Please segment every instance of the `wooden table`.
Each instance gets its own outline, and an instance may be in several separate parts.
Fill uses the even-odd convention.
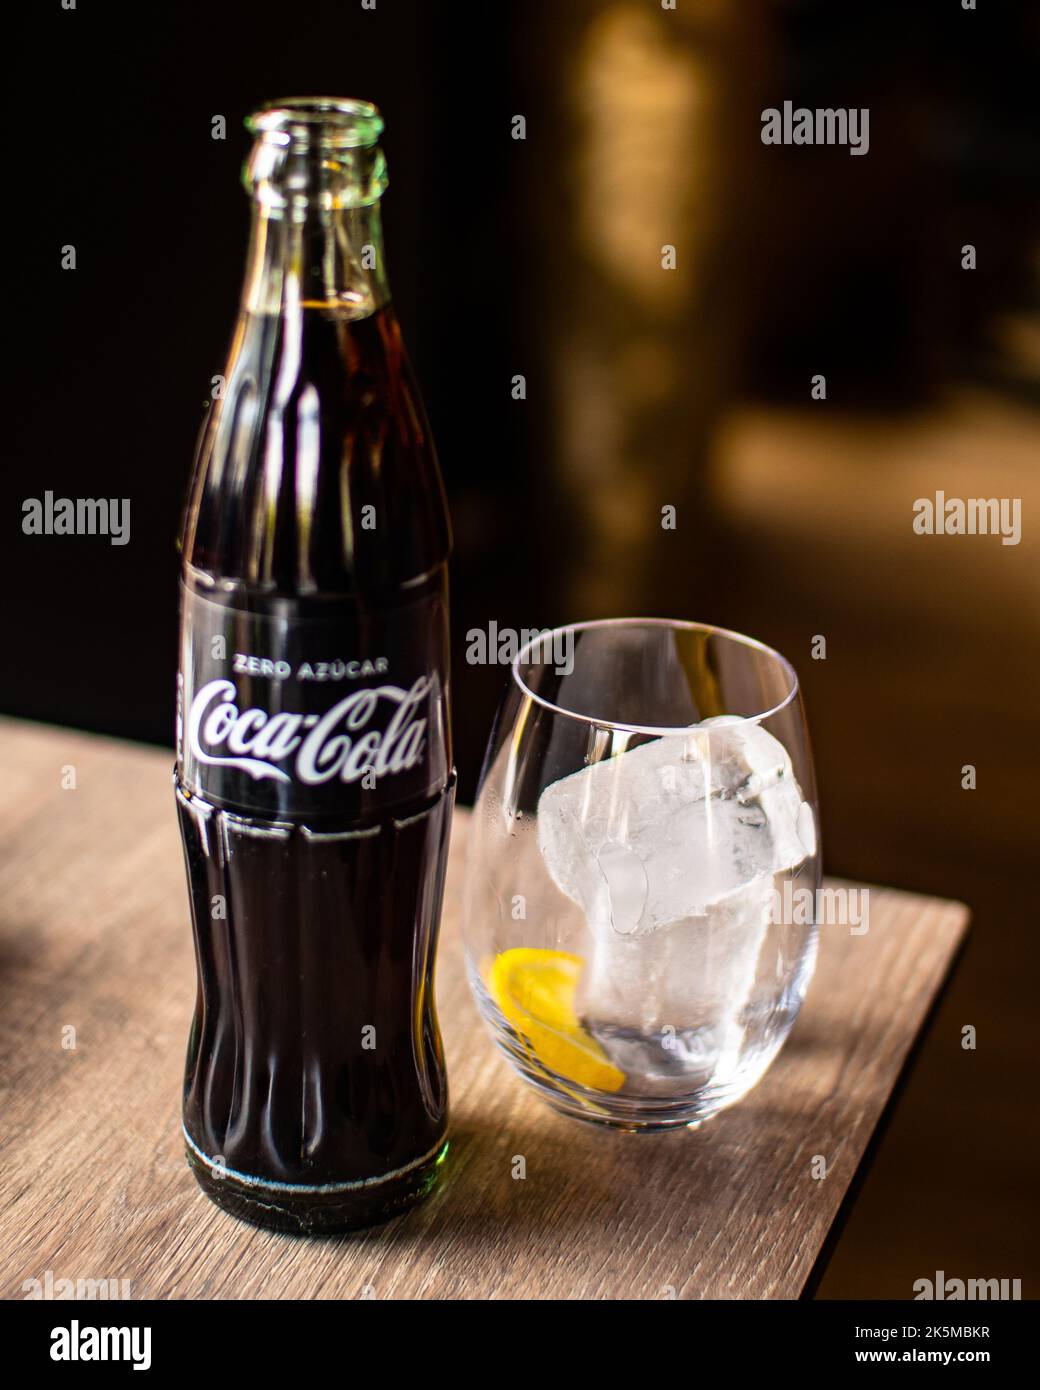
[[[868,934],[825,928],[819,964],[803,1013],[778,1061],[749,1097],[699,1130],[636,1138],[556,1117],[519,1081],[491,1046],[470,997],[461,960],[459,912],[466,816],[456,817],[438,976],[438,1000],[451,1084],[453,1141],[444,1179],[430,1201],[378,1231],[305,1241],[255,1230],[218,1211],[199,1192],[182,1156],[178,1098],[194,985],[186,889],[170,779],[172,755],[121,742],[15,721],[0,721],[0,973],[4,1015],[0,1296],[20,1299],[29,1279],[122,1279],[136,1298],[792,1298],[804,1292],[916,1037],[966,931],[969,912],[961,905],[883,889],[871,889]],[[516,1155],[525,1159],[526,1178],[514,1178]]]

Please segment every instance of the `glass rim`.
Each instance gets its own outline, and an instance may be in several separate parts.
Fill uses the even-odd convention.
[[[782,700],[770,709],[750,715],[735,715],[730,718],[746,724],[757,724],[780,713],[797,699],[800,691],[798,676],[791,662],[773,647],[747,635],[709,623],[670,618],[629,617],[601,619],[565,624],[545,632],[525,643],[511,663],[512,680],[524,696],[551,712],[597,729],[664,737],[690,734],[694,730],[709,734],[715,731],[711,728],[703,729],[701,725],[667,726],[643,725],[601,718],[563,708],[531,689],[520,676],[519,669],[526,656],[536,647],[566,633],[580,633],[591,629],[633,627],[665,627],[673,630],[694,631],[722,637],[771,657],[777,662],[788,678],[790,688]]]

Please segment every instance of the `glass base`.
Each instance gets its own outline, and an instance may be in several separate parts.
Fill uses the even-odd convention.
[[[559,1114],[590,1124],[634,1134],[653,1134],[679,1129],[696,1129],[739,1100],[755,1085],[771,1061],[772,1057],[765,1059],[761,1071],[750,1077],[743,1077],[739,1085],[706,1087],[694,1097],[664,1101],[641,1097],[611,1096],[605,1103],[602,1095],[592,1098],[566,1095],[539,1075],[522,1066],[517,1066],[517,1070],[524,1080],[535,1089],[546,1103]]]
[[[253,1225],[298,1236],[337,1234],[387,1222],[423,1200],[433,1190],[448,1149],[447,1137],[438,1148],[415,1163],[381,1181],[317,1187],[299,1187],[253,1179],[227,1171],[210,1162],[187,1140],[185,1150],[188,1163],[202,1191],[222,1210]]]
[[[765,1023],[756,1030],[755,1042],[709,1071],[702,1066],[676,1048],[669,1056],[669,1065],[654,1076],[629,1075],[624,1086],[616,1091],[598,1090],[550,1069],[535,1054],[531,1044],[507,1021],[489,994],[477,969],[469,962],[470,983],[480,1011],[496,1043],[521,1078],[557,1113],[592,1124],[632,1133],[656,1133],[682,1128],[694,1129],[743,1098],[758,1083],[782,1047],[798,1015],[815,960],[815,937],[796,977]],[[610,1039],[607,1030],[592,1026],[587,1031],[614,1048],[610,1061],[621,1066],[628,1056],[653,1057],[658,1050],[654,1038],[623,1034]]]

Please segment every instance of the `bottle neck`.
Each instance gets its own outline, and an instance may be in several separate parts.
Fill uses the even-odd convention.
[[[390,296],[385,270],[379,201],[361,207],[272,209],[258,202],[254,206],[249,253],[242,300],[243,310],[255,315],[291,315],[304,308],[332,309],[350,318],[368,317],[389,303]]]

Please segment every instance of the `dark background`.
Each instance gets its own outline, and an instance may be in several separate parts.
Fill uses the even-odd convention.
[[[457,536],[453,574],[456,722],[462,795],[471,798],[503,670],[465,664],[467,632],[638,612],[707,620],[753,633],[789,654],[803,679],[817,759],[829,871],[967,900],[976,914],[973,935],[819,1294],[906,1298],[918,1277],[1017,1277],[1034,1297],[1040,1268],[1026,1237],[1035,1214],[1036,732],[1040,583],[1033,523],[1040,494],[1040,249],[1036,147],[1037,12],[1022,5],[871,5],[713,0],[667,12],[651,0],[500,3],[241,3],[168,7],[85,3],[65,13],[54,0],[13,40],[7,178],[10,229],[7,439],[1,558],[6,636],[1,703],[8,713],[168,744],[172,741],[178,522],[196,435],[234,323],[247,231],[242,118],[269,97],[318,92],[366,97],[383,108],[391,183],[384,218],[392,287],[436,435]],[[810,106],[869,106],[871,152],[761,146],[760,111],[788,99]],[[23,536],[21,502],[50,488],[59,496],[131,498],[131,542]],[[950,496],[1022,498],[1023,543],[1004,548],[996,537],[915,537],[912,502],[940,488]],[[827,401],[810,401],[812,374],[827,375]],[[677,246],[677,271],[660,270],[662,244]],[[677,506],[677,531],[660,530],[662,505]],[[978,270],[961,269],[961,245],[977,246]],[[60,247],[76,246],[77,270],[60,270]],[[960,1048],[964,1025],[978,1028],[977,1051]],[[514,374],[526,376],[527,400],[510,398]],[[977,767],[978,790],[960,788],[967,763]],[[210,138],[216,114],[227,117],[227,140]],[[815,636],[827,637],[826,661],[809,656]],[[527,140],[509,135],[522,112]]]

